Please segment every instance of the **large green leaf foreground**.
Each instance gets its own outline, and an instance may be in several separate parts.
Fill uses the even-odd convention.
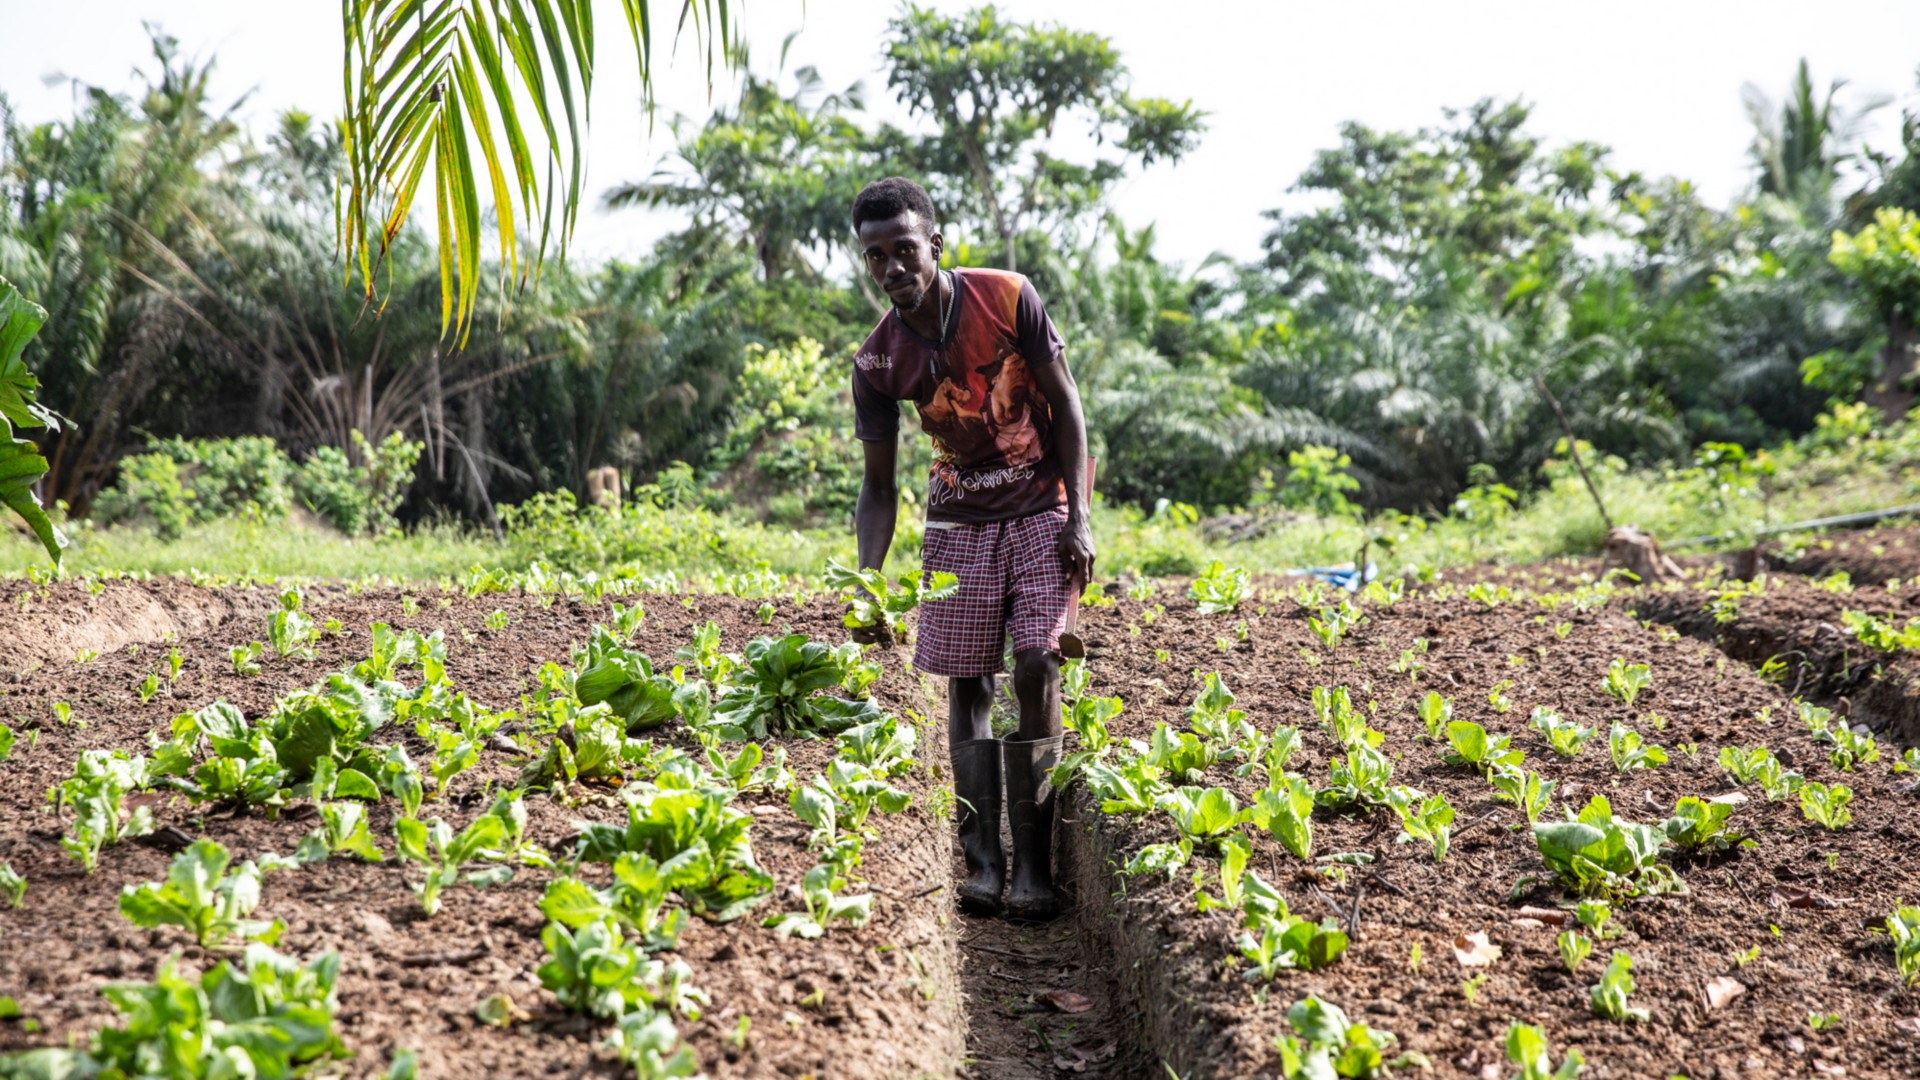
[[[49,464],[32,441],[15,437],[17,429],[44,427],[59,431],[59,417],[37,402],[38,379],[26,368],[23,356],[27,343],[37,334],[47,317],[45,310],[25,298],[10,281],[0,277],[0,423],[0,500],[24,519],[58,567],[67,541],[45,512],[33,487],[48,472]]]
[[[592,0],[348,0],[343,4],[345,119],[342,125],[349,171],[338,213],[349,281],[357,271],[369,302],[390,245],[403,228],[422,181],[431,175],[438,234],[443,336],[451,326],[464,344],[481,278],[482,184],[491,190],[503,273],[523,284],[542,264],[549,240],[557,239],[563,256],[575,222],[584,172],[583,134],[595,65]],[[679,25],[690,26],[711,78],[713,55],[733,56],[732,0],[680,0]],[[650,0],[621,0],[621,10],[636,51],[643,89],[650,103],[653,24]],[[521,231],[536,232],[539,240],[523,251]]]

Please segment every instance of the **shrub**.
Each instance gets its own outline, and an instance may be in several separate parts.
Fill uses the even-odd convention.
[[[425,445],[407,439],[402,432],[392,432],[376,446],[356,429],[350,435],[361,464],[355,466],[343,450],[329,446],[319,447],[294,476],[294,489],[304,505],[343,533],[383,535],[398,531],[398,522],[394,515],[412,481],[415,465]]]

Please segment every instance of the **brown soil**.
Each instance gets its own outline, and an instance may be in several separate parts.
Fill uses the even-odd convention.
[[[1706,645],[1653,632],[1615,609],[1581,613],[1518,601],[1490,610],[1476,603],[1412,600],[1379,612],[1328,655],[1295,611],[1247,612],[1248,641],[1233,640],[1238,616],[1203,617],[1168,590],[1165,613],[1149,624],[1133,601],[1088,613],[1094,692],[1125,696],[1118,734],[1145,739],[1156,720],[1178,725],[1203,673],[1219,669],[1257,725],[1297,724],[1306,745],[1290,766],[1322,784],[1335,745],[1315,724],[1308,698],[1314,685],[1348,685],[1361,706],[1372,700],[1399,782],[1446,795],[1459,812],[1452,854],[1437,864],[1423,845],[1397,846],[1391,816],[1321,816],[1315,823],[1315,853],[1370,851],[1379,861],[1339,882],[1257,834],[1252,866],[1282,890],[1295,912],[1346,921],[1354,943],[1342,962],[1316,973],[1284,973],[1269,986],[1243,981],[1230,918],[1195,911],[1190,867],[1170,881],[1111,872],[1142,845],[1174,838],[1165,820],[1109,817],[1081,801],[1081,827],[1063,830],[1085,901],[1103,905],[1114,972],[1140,1035],[1180,1077],[1273,1076],[1286,1007],[1311,992],[1343,1006],[1353,1018],[1398,1033],[1401,1047],[1425,1053],[1439,1075],[1510,1076],[1501,1045],[1510,1020],[1543,1025],[1558,1055],[1570,1045],[1586,1054],[1589,1077],[1723,1077],[1792,1075],[1913,1076],[1920,994],[1899,988],[1888,944],[1863,924],[1920,896],[1920,842],[1912,828],[1920,798],[1901,793],[1885,762],[1838,775],[1796,722],[1782,692]],[[1621,817],[1657,823],[1681,796],[1728,790],[1714,759],[1721,745],[1763,743],[1788,754],[1812,780],[1844,780],[1855,790],[1853,825],[1828,834],[1803,818],[1796,802],[1766,803],[1756,790],[1734,817],[1757,846],[1725,857],[1677,863],[1691,893],[1623,904],[1616,917],[1639,984],[1632,1000],[1653,1018],[1630,1029],[1593,1016],[1586,1000],[1605,957],[1567,975],[1556,954],[1556,928],[1520,914],[1522,903],[1550,908],[1565,898],[1549,881],[1515,884],[1544,871],[1521,811],[1493,799],[1490,786],[1469,770],[1443,765],[1434,744],[1415,740],[1414,703],[1431,688],[1452,697],[1456,716],[1511,736],[1531,767],[1558,783],[1552,815],[1604,793]],[[1533,705],[1548,705],[1603,732],[1573,760],[1557,758],[1526,724]],[[1668,766],[1622,774],[1612,768],[1603,733],[1617,717],[1671,751]],[[1604,694],[1600,680],[1613,657],[1652,665],[1655,683],[1629,711]],[[1455,936],[1484,930],[1505,956],[1491,968],[1463,970],[1450,946]],[[1737,978],[1746,992],[1718,1010],[1706,1006],[1703,983],[1719,974]],[[1418,637],[1431,643],[1418,682],[1388,668]],[[1232,789],[1244,805],[1257,786],[1216,765],[1206,780]],[[1805,1019],[1813,1012],[1842,1016],[1841,1028],[1815,1034]],[[1486,695],[1508,678],[1512,709],[1497,714]],[[1477,970],[1487,976],[1470,1001],[1461,983]],[[1757,944],[1758,959],[1736,970],[1732,957]]]
[[[263,675],[233,676],[226,649],[265,635],[264,619],[249,615],[178,642],[186,661],[179,681],[143,706],[134,687],[162,664],[166,645],[108,651],[88,664],[71,661],[72,638],[50,651],[54,659],[6,684],[0,712],[23,736],[0,776],[0,856],[30,881],[24,908],[0,913],[0,995],[17,998],[23,1016],[0,1024],[0,1050],[66,1043],[116,1019],[97,989],[107,981],[151,978],[158,959],[179,951],[193,968],[207,959],[182,931],[134,929],[115,909],[122,885],[163,878],[169,855],[135,842],[110,847],[91,877],[57,845],[60,828],[43,797],[84,747],[144,748],[147,734],[178,714],[224,698],[257,717],[281,694],[363,658],[369,623],[447,631],[450,676],[477,701],[495,709],[512,708],[540,662],[564,659],[606,609],[565,599],[498,594],[471,599],[420,592],[418,614],[406,618],[398,592],[337,590],[308,598],[315,619],[340,618],[348,633],[323,642],[315,662],[268,659]],[[934,781],[924,769],[905,779],[915,807],[883,823],[860,868],[876,897],[873,920],[862,930],[836,929],[819,942],[781,941],[759,926],[760,916],[795,905],[784,893],[812,863],[801,826],[780,796],[750,796],[755,854],[784,890],[746,918],[720,927],[694,919],[679,948],[713,1003],[702,1020],[680,1025],[709,1077],[892,1077],[951,1074],[964,1037],[947,885],[948,828],[924,809]],[[415,1049],[431,1077],[614,1074],[613,1058],[597,1047],[607,1028],[560,1012],[533,974],[544,958],[537,905],[547,875],[530,871],[495,889],[451,888],[438,915],[423,919],[405,869],[391,857],[377,866],[342,860],[269,877],[259,915],[287,921],[281,950],[304,958],[332,948],[344,954],[340,1024],[357,1075],[373,1073],[396,1046]],[[663,660],[709,617],[722,624],[728,649],[769,630],[751,614],[759,601],[653,596],[635,647]],[[175,799],[156,807],[156,824],[219,840],[241,858],[291,850],[313,822],[222,813]],[[84,608],[95,615],[154,604],[172,611],[263,612],[273,601],[264,591],[206,592],[176,582],[111,586]],[[509,786],[522,758],[489,750],[480,766],[454,780],[455,797],[426,807],[459,827],[485,809],[480,785]],[[539,795],[529,799],[531,839],[558,849],[578,818],[619,820],[618,806],[565,807]],[[875,692],[899,716],[938,714],[923,685],[895,663]],[[782,599],[774,626],[838,637],[838,608],[819,600],[800,610]],[[495,992],[507,994],[533,1018],[506,1030],[477,1022],[473,1008]],[[805,779],[824,766],[831,743],[782,739],[795,774]],[[372,810],[374,836],[390,852],[393,803]],[[944,739],[922,738],[923,759],[944,768]],[[509,629],[489,633],[481,623],[495,608],[509,613]],[[56,724],[51,706],[69,702],[74,724]],[[416,762],[431,751],[407,734]],[[745,1040],[734,1040],[741,1017],[751,1020]],[[32,602],[52,608],[60,593]]]
[[[1827,704],[1852,720],[1905,744],[1920,743],[1920,656],[1868,648],[1844,628],[1844,612],[1863,612],[1898,625],[1920,615],[1920,587],[1907,587],[1891,594],[1884,587],[1864,586],[1836,593],[1793,574],[1771,573],[1764,578],[1765,592],[1737,598],[1737,610],[1723,610],[1718,617],[1710,609],[1724,586],[1711,581],[1647,590],[1626,601],[1636,615],[1668,625],[1719,648],[1731,657],[1757,667],[1775,662],[1779,683],[1789,696],[1801,696]]]
[[[72,661],[83,648],[103,655],[129,645],[208,634],[234,619],[263,620],[276,601],[267,590],[214,590],[199,588],[177,579],[164,578],[141,582],[117,582],[105,588],[67,581],[39,588],[23,580],[6,581],[0,593],[13,608],[0,618],[0,664],[9,672],[58,661]]]
[[[1913,526],[1888,526],[1809,539],[1790,536],[1769,547],[1769,564],[1779,569],[1815,577],[1824,577],[1837,571],[1846,571],[1855,585],[1870,584],[1877,585],[1896,578],[1904,580],[1920,577],[1920,529]]]

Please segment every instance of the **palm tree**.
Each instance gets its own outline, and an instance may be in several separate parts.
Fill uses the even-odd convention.
[[[1753,83],[1743,88],[1743,99],[1756,133],[1750,151],[1759,172],[1759,192],[1800,204],[1829,196],[1842,166],[1857,156],[1860,132],[1865,120],[1890,100],[1876,96],[1851,109],[1835,101],[1847,80],[1833,79],[1823,99],[1815,91],[1806,59],[1801,59],[1784,101],[1777,104]]]

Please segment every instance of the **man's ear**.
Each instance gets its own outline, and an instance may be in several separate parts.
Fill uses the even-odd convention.
[[[936,230],[930,234],[929,245],[936,267],[939,263],[944,249],[943,236]]]

